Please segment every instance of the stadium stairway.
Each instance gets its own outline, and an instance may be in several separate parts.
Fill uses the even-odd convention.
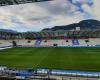
[[[40,46],[40,45],[42,41],[40,38],[38,41],[37,39],[34,45],[36,46]]]
[[[79,43],[78,39],[72,39],[72,45],[76,46],[80,44]]]

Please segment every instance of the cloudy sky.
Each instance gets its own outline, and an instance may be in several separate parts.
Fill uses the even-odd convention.
[[[39,31],[44,28],[50,28],[54,26],[65,25],[71,24],[72,23],[76,23],[82,20],[89,19],[93,19],[100,20],[100,0],[55,0],[51,1],[35,3],[22,4],[18,5],[4,6],[0,7],[0,28],[5,29],[11,29],[19,31]]]

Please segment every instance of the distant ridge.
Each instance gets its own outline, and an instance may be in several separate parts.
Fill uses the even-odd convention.
[[[9,29],[0,29],[0,31],[7,32],[18,32],[16,31]]]
[[[83,20],[78,23],[75,23],[67,25],[60,26],[56,26],[52,28],[46,28],[41,31],[45,31],[52,30],[50,31],[63,30],[72,30],[76,28],[76,27],[80,27],[82,29],[80,30],[89,29],[100,29],[100,21],[91,19],[87,19],[89,20]]]

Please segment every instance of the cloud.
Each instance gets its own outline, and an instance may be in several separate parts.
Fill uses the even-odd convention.
[[[0,28],[7,28],[16,30],[21,31],[40,31],[41,29],[56,26],[63,25],[67,25],[73,23],[81,21],[79,20],[89,19],[91,18],[100,20],[100,13],[99,15],[100,9],[99,11],[100,7],[99,5],[100,1],[98,0],[52,0],[54,1],[44,2],[36,3],[32,3],[16,5],[6,6],[0,7],[0,26],[1,24]]]
[[[100,0],[94,0],[94,5],[92,9],[93,9],[93,12],[90,13],[95,16],[95,19],[100,20],[100,3],[99,5],[100,1]]]

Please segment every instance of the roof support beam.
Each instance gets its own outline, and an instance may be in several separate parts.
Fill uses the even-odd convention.
[[[50,0],[0,0],[0,6],[15,5],[20,4],[30,3],[39,2],[48,1],[52,1]]]

